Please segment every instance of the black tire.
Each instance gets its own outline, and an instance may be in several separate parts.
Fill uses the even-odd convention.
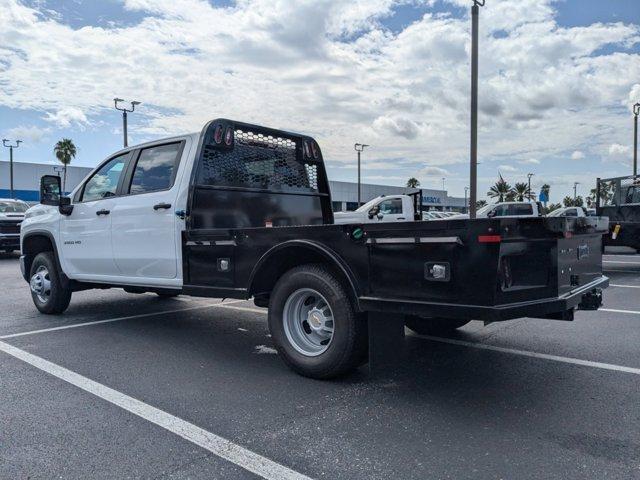
[[[310,264],[297,267],[285,273],[277,282],[270,296],[268,315],[269,328],[279,354],[283,360],[291,369],[304,376],[319,379],[329,379],[343,375],[355,369],[366,361],[368,341],[366,318],[357,312],[352,299],[343,286],[329,270],[322,265]],[[332,313],[333,334],[325,350],[321,353],[311,356],[301,353],[288,338],[285,329],[283,314],[287,300],[301,289],[313,289],[322,296]]]
[[[462,327],[471,321],[469,320],[452,319],[442,318],[430,318],[414,316],[407,316],[405,319],[405,326],[420,335],[447,335],[453,333],[456,329]]]
[[[58,314],[62,313],[68,308],[71,298],[72,291],[68,288],[64,288],[61,281],[59,272],[52,252],[42,252],[35,257],[30,268],[30,279],[37,284],[39,279],[45,278],[49,283],[50,287],[47,294],[44,290],[42,295],[38,295],[32,288],[31,293],[33,301],[36,307],[41,313],[48,314]],[[34,280],[34,276],[39,273],[39,278]]]

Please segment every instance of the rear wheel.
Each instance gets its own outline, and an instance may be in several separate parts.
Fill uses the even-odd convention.
[[[322,265],[305,265],[293,269],[283,275],[277,283],[270,297],[268,317],[270,330],[280,356],[289,367],[302,375],[319,379],[326,379],[343,375],[363,363],[366,358],[367,340],[367,326],[363,315],[357,313],[348,293],[331,272]]]
[[[59,314],[63,312],[68,308],[70,301],[72,292],[69,288],[65,288],[61,282],[59,273],[52,252],[42,252],[35,257],[32,263],[30,271],[30,286],[32,298],[35,305],[41,313],[50,314]]]
[[[442,318],[430,318],[414,316],[407,316],[405,319],[405,326],[415,332],[421,335],[445,335],[453,333],[456,329],[462,327],[471,321],[469,320],[452,319]]]

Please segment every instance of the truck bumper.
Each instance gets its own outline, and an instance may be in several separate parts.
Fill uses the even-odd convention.
[[[370,297],[364,296],[359,298],[360,309],[364,311],[377,311],[429,317],[435,317],[482,320],[486,322],[493,322],[525,317],[540,318],[547,318],[571,320],[573,311],[576,307],[589,310],[596,310],[601,304],[601,290],[609,285],[609,278],[602,276],[589,283],[581,286],[561,296],[516,303],[491,306],[453,304],[447,303],[424,302],[401,299],[394,299]]]
[[[0,234],[0,249],[9,249],[7,248],[16,249],[20,248],[20,234]]]

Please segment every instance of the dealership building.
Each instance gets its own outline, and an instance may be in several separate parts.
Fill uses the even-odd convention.
[[[39,163],[13,162],[14,197],[30,202],[39,202],[39,179],[44,175],[62,175],[62,165],[52,163]],[[357,182],[330,181],[330,186],[334,211],[345,211],[354,210],[358,207]],[[464,198],[450,197],[445,190],[422,189],[422,210],[449,210],[462,211],[465,205]],[[416,192],[416,189],[383,185],[361,184],[361,198],[363,203],[381,195],[395,195]],[[75,166],[70,165],[67,169],[66,189],[67,193],[72,190],[91,172],[92,168]],[[10,198],[10,170],[8,161],[0,161],[0,198]]]

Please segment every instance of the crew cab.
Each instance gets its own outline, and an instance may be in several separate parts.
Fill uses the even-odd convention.
[[[11,199],[4,199],[0,198],[0,250],[10,253],[20,248],[20,226],[24,218],[25,213],[28,209],[29,205],[21,200]]]
[[[339,224],[368,223],[386,222],[409,221],[421,220],[419,204],[421,195],[421,190],[412,194],[392,195],[382,195],[371,200],[364,204],[354,211],[348,212],[334,212],[334,223]]]
[[[23,222],[21,268],[38,311],[58,315],[66,310],[75,290],[119,287],[130,292],[154,292],[163,296],[183,294],[203,297],[253,299],[256,305],[268,308],[269,328],[281,359],[295,371],[314,378],[329,378],[346,373],[361,364],[390,330],[404,334],[404,324],[422,334],[443,334],[476,319],[491,322],[527,317],[572,320],[575,308],[598,309],[608,279],[602,276],[601,237],[608,227],[606,220],[595,218],[500,218],[420,222],[334,224],[330,193],[321,150],[315,140],[307,136],[219,118],[206,124],[202,131],[125,148],[106,158],[67,198],[60,195],[60,177],[46,176],[41,179],[41,204],[29,209]]]

